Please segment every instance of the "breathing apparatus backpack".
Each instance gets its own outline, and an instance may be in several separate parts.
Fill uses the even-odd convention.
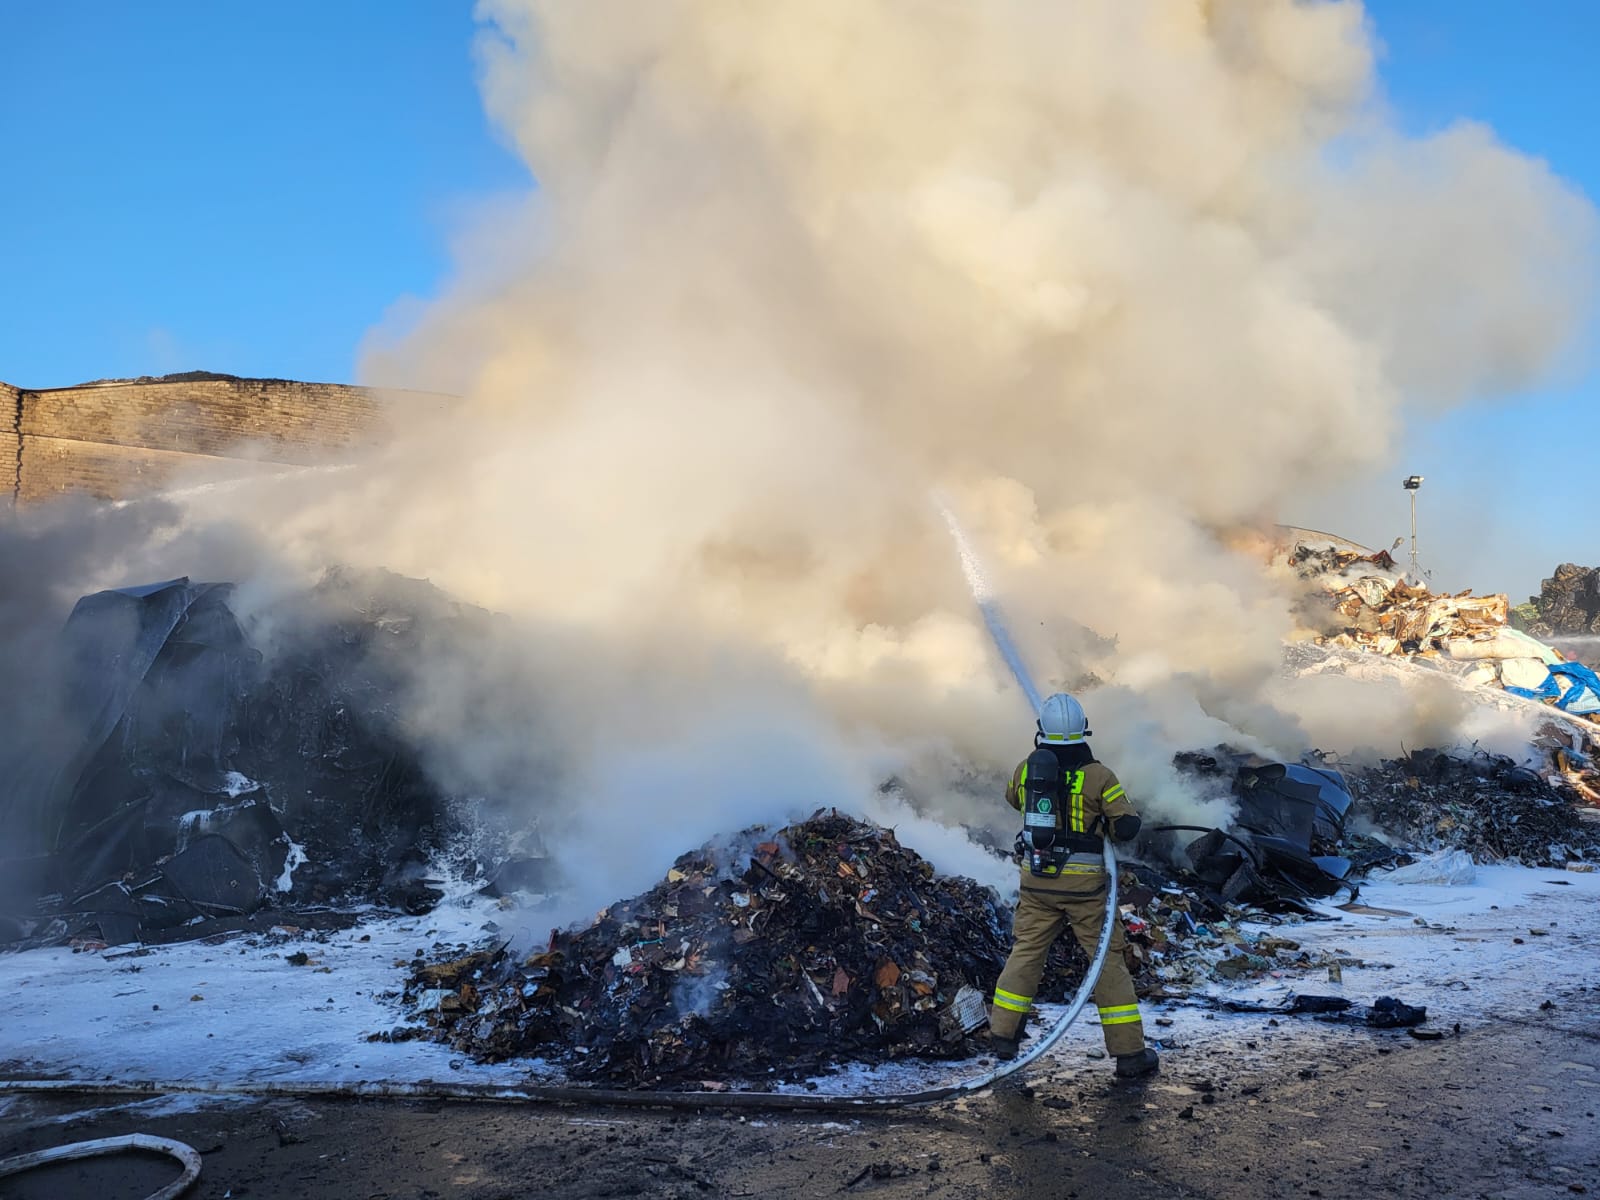
[[[1057,756],[1048,747],[1040,746],[1026,760],[1022,784],[1022,809],[1023,819],[1022,850],[1031,874],[1041,876],[1056,876],[1072,853],[1094,853],[1100,849],[1099,839],[1083,831],[1072,830],[1068,814],[1072,798],[1083,790],[1084,774],[1081,770],[1063,770]]]
[[[1044,746],[1035,749],[1026,761],[1022,783],[1023,846],[1030,872],[1035,875],[1056,874],[1065,855],[1062,835],[1065,830],[1064,816],[1070,783],[1065,779],[1056,755]]]

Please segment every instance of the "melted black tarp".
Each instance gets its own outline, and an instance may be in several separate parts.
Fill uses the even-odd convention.
[[[1229,780],[1238,811],[1232,835],[1215,830],[1188,844],[1185,852],[1198,877],[1220,900],[1296,905],[1305,898],[1334,895],[1351,873],[1352,861],[1337,853],[1353,800],[1347,781],[1338,771],[1312,765],[1275,762],[1218,748],[1212,755],[1187,752],[1175,756],[1174,765],[1189,773]]]
[[[423,865],[452,820],[447,797],[429,782],[392,709],[401,688],[408,624],[372,597],[374,580],[333,575],[279,619],[271,656],[255,648],[232,608],[232,585],[181,580],[93,594],[78,601],[58,640],[59,710],[0,785],[0,829],[7,834],[7,862],[0,862],[0,935],[87,936],[122,942],[177,923],[254,911],[265,904],[318,902],[355,897],[426,906]],[[412,587],[412,609],[427,603],[419,585],[385,576],[382,589],[392,597],[397,583]]]

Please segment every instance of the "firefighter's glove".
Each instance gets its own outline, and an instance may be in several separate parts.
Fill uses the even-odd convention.
[[[1025,857],[1028,852],[1028,846],[1026,842],[1024,833],[1018,833],[1015,839],[1013,849],[1013,855],[1019,859]]]
[[[1138,815],[1130,813],[1116,817],[1111,823],[1111,835],[1114,840],[1120,842],[1130,841],[1136,837],[1141,826],[1141,819]]]

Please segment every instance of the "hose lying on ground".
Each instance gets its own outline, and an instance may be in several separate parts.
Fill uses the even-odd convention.
[[[1063,1037],[1092,994],[1107,955],[1117,915],[1117,860],[1109,837],[1102,850],[1108,878],[1106,912],[1097,946],[1081,985],[1066,1011],[1025,1053],[978,1076],[943,1087],[914,1092],[856,1096],[838,1094],[635,1090],[563,1085],[516,1086],[442,1082],[403,1083],[395,1082],[247,1081],[234,1083],[177,1081],[0,1080],[0,1094],[19,1093],[118,1096],[181,1093],[251,1096],[435,1099],[683,1109],[746,1109],[772,1111],[870,1111],[930,1103],[981,1090],[1034,1064]]]
[[[176,1200],[198,1180],[202,1165],[200,1156],[193,1148],[182,1142],[146,1134],[133,1134],[85,1141],[0,1159],[0,1178],[51,1164],[130,1151],[136,1151],[167,1155],[177,1159],[184,1170],[178,1179],[149,1196],[146,1200]]]

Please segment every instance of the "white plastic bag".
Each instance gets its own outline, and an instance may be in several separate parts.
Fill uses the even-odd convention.
[[[1407,884],[1422,884],[1456,886],[1473,883],[1475,876],[1475,862],[1465,850],[1453,849],[1438,852],[1414,863],[1394,870],[1381,878],[1383,882]]]

